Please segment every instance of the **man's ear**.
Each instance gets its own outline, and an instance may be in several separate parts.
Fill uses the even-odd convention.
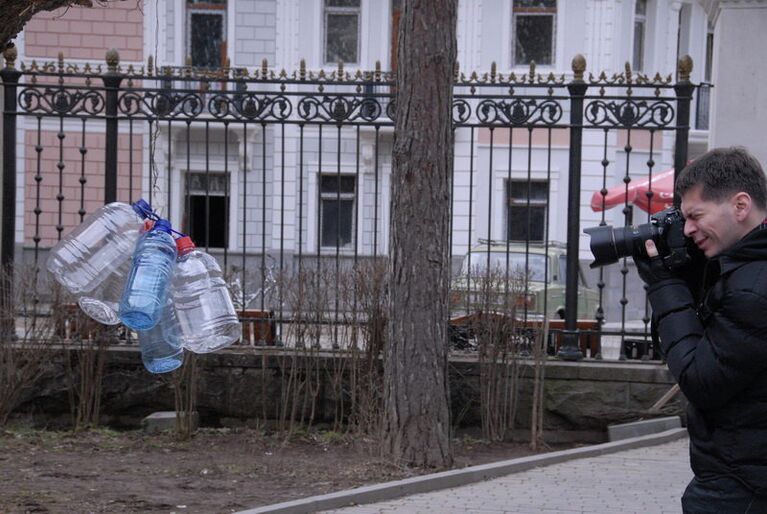
[[[751,212],[752,208],[752,200],[749,194],[745,192],[737,192],[732,198],[732,203],[737,221],[742,221],[746,219]]]

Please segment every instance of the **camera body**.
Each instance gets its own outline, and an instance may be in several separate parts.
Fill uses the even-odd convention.
[[[587,228],[583,231],[591,236],[590,248],[595,259],[590,265],[592,269],[617,262],[622,258],[630,256],[646,256],[645,241],[649,239],[653,240],[666,266],[672,270],[682,268],[692,260],[690,249],[692,241],[684,235],[684,228],[685,220],[679,208],[673,207],[652,215],[649,223],[640,225],[614,228],[608,225]]]

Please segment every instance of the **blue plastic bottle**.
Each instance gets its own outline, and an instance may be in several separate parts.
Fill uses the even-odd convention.
[[[127,279],[120,304],[119,317],[126,326],[132,329],[145,331],[155,327],[159,321],[166,304],[168,289],[174,270],[177,253],[175,241],[171,235],[171,224],[166,220],[161,219],[156,222],[151,230],[142,235],[138,242],[134,253],[132,267]]]
[[[178,338],[166,336],[173,330],[172,315],[172,303],[168,300],[165,305],[160,322],[151,329],[146,331],[137,331],[143,364],[150,373],[167,373],[180,367],[183,362],[183,350],[178,342]]]

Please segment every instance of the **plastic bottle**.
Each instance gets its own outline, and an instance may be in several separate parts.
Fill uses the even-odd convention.
[[[130,256],[93,291],[78,298],[78,303],[83,311],[93,319],[108,326],[121,322],[118,315],[119,305],[127,277],[132,267],[132,250]],[[154,220],[145,219],[139,234],[149,231],[154,224]]]
[[[172,330],[172,305],[168,299],[163,310],[161,321],[152,328],[146,331],[138,331],[138,338],[143,364],[150,373],[164,373],[172,371],[180,367],[183,362],[183,352],[178,337],[168,337]]]
[[[154,327],[159,321],[166,303],[168,288],[173,275],[177,253],[175,241],[171,235],[171,224],[166,220],[161,219],[156,221],[152,229],[141,236],[136,246],[131,270],[126,281],[119,309],[119,317],[126,326],[135,330],[148,330]]]
[[[241,336],[242,329],[228,290],[223,279],[223,274],[216,260],[208,254],[196,248],[190,237],[183,237],[176,240],[178,251],[178,261],[170,292],[177,327],[173,332],[177,333],[184,348],[197,353],[205,353],[215,351],[230,345],[237,341]],[[173,333],[168,334],[173,338]]]
[[[96,210],[52,248],[46,263],[46,267],[56,280],[77,298],[87,295],[96,289],[131,257],[145,219],[151,211],[149,204],[142,199],[131,205],[119,202],[110,203]]]

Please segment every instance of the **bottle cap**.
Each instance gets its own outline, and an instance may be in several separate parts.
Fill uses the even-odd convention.
[[[147,218],[150,213],[152,213],[152,209],[149,203],[142,198],[132,204],[133,209],[137,214],[143,218]]]
[[[190,252],[196,248],[196,247],[190,236],[184,236],[176,239],[177,254],[180,256],[184,255]]]
[[[153,228],[154,224],[154,220],[146,219],[144,222],[142,229],[142,232],[148,232]]]
[[[161,231],[166,233],[171,234],[171,224],[168,220],[162,219],[158,219],[154,224],[152,231]]]

